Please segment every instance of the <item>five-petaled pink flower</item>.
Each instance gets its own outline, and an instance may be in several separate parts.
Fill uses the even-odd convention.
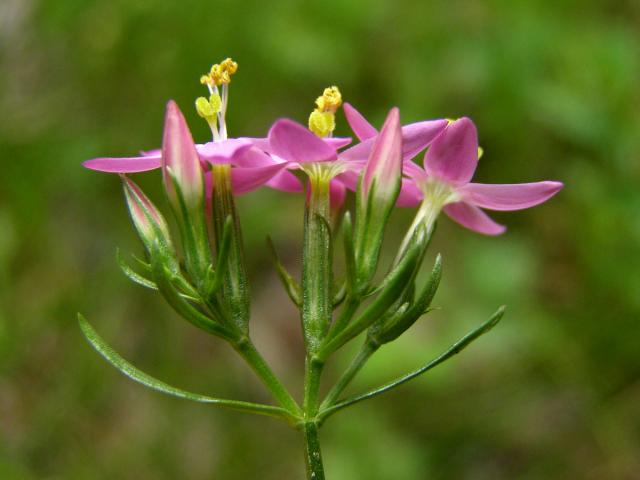
[[[507,211],[525,209],[542,203],[558,192],[563,186],[562,182],[549,181],[515,184],[483,184],[470,182],[477,167],[479,156],[477,130],[470,118],[462,118],[450,123],[446,128],[433,142],[424,156],[424,170],[411,161],[404,164],[404,173],[408,178],[404,179],[402,190],[398,203],[402,206],[414,206],[422,204],[438,211],[441,207],[449,217],[467,228],[488,235],[499,235],[507,229],[493,220],[480,209]]]
[[[264,152],[254,146],[252,141],[248,139],[232,139],[195,145],[203,171],[209,170],[208,164],[228,164],[232,166],[231,176],[234,192],[238,194],[249,192],[267,183],[286,168],[286,164],[280,164],[274,161]],[[82,163],[86,168],[99,171],[119,174],[143,172],[160,168],[162,163],[162,153],[160,149],[140,153],[141,155],[134,157],[102,157],[89,160]],[[167,115],[171,118],[183,118],[178,106],[171,100],[167,107]],[[188,128],[185,123],[181,132],[185,142],[193,142]]]

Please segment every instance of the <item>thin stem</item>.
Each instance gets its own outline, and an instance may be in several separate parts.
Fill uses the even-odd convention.
[[[309,480],[324,480],[324,472],[318,434],[318,425],[316,419],[318,411],[318,401],[321,375],[324,365],[323,363],[316,360],[311,356],[307,356],[305,367],[304,397],[303,404],[304,418],[305,420],[302,426],[305,446],[305,460],[307,467],[307,476]]]
[[[305,363],[304,397],[303,402],[303,410],[305,418],[312,419],[315,417],[318,410],[318,401],[321,375],[324,367],[324,363],[318,361],[313,358],[308,356]]]
[[[322,411],[332,406],[336,401],[344,390],[350,383],[364,366],[370,357],[379,349],[380,345],[374,342],[366,341],[347,369],[327,395],[322,403],[320,410]]]
[[[305,215],[302,279],[302,297],[301,318],[306,350],[303,409],[304,421],[302,425],[305,445],[305,459],[307,467],[307,476],[309,480],[324,480],[324,473],[319,443],[317,418],[319,402],[320,383],[324,362],[316,357],[316,353],[328,331],[333,312],[332,271],[332,259],[329,191],[330,177],[322,174],[322,169],[319,167],[309,172],[309,192]]]
[[[302,431],[304,439],[305,453],[305,460],[308,480],[324,480],[325,478],[319,439],[318,430],[318,426],[316,422],[305,422],[302,427]]]
[[[287,410],[295,417],[302,417],[302,412],[298,404],[271,369],[250,339],[246,338],[244,340],[233,344],[234,347],[247,362],[280,404],[283,407]]]
[[[394,380],[378,388],[357,396],[351,397],[339,403],[320,411],[318,418],[321,423],[327,418],[342,409],[354,404],[377,396],[399,386],[419,376],[435,367],[461,351],[479,337],[492,329],[501,319],[504,314],[505,308],[504,305],[496,311],[491,318],[474,330],[466,335],[440,355],[422,367],[416,370]]]

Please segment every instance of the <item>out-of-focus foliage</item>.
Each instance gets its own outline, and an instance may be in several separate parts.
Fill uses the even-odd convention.
[[[480,180],[495,183],[559,179],[567,187],[549,203],[529,211],[495,216],[510,226],[503,238],[483,238],[442,219],[434,246],[444,255],[444,280],[435,303],[441,307],[395,345],[379,352],[352,390],[379,383],[423,363],[503,303],[509,307],[503,324],[459,357],[413,384],[331,419],[322,433],[329,479],[497,479],[636,478],[640,468],[640,115],[640,3],[631,0],[425,1],[317,1],[2,0],[0,8],[0,479],[265,479],[300,478],[303,472],[300,439],[283,424],[165,397],[122,378],[87,346],[74,319],[79,309],[128,360],[169,383],[203,393],[257,400],[269,398],[225,345],[178,321],[157,295],[129,283],[118,271],[114,247],[141,252],[127,217],[118,178],[81,169],[81,160],[100,155],[127,155],[159,145],[165,100],[173,97],[185,109],[197,140],[208,139],[207,128],[189,106],[203,91],[197,80],[212,62],[231,55],[241,66],[231,86],[231,134],[261,136],[278,115],[304,121],[323,87],[337,83],[346,98],[379,124],[389,107],[399,105],[404,123],[430,117],[470,115],[477,123],[485,153],[478,171]],[[264,190],[241,199],[240,206],[248,246],[254,304],[253,332],[259,344],[290,386],[300,384],[302,356],[299,323],[269,264],[264,235],[272,233],[286,262],[296,268],[301,237],[301,198]],[[158,172],[136,176],[150,195],[162,204]],[[410,211],[401,211],[393,221],[406,224]],[[348,132],[340,116],[339,134]]]

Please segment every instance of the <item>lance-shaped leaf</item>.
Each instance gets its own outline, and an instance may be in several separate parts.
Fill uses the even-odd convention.
[[[412,277],[424,246],[422,242],[415,242],[409,249],[406,255],[396,267],[390,272],[385,281],[385,286],[380,291],[377,296],[358,317],[334,335],[328,337],[321,347],[317,355],[321,359],[325,359],[331,353],[359,334],[370,326],[392,306],[405,290],[408,282]],[[424,242],[424,230],[421,228],[422,236]]]
[[[301,288],[299,284],[290,274],[284,266],[281,261],[278,254],[272,239],[268,235],[267,241],[278,276],[284,288],[292,302],[297,306],[300,307],[302,303],[302,297]]]
[[[390,214],[393,209],[400,190],[402,167],[402,136],[400,124],[399,110],[395,108],[390,111],[380,133],[377,138],[369,156],[365,169],[360,180],[357,193],[358,201],[358,210],[355,248],[357,257],[357,272],[358,282],[363,285],[370,281],[375,272],[379,257],[380,248],[385,228]]]
[[[451,346],[443,353],[420,368],[382,386],[366,393],[348,398],[321,411],[318,415],[318,420],[322,423],[327,418],[340,410],[359,402],[375,397],[399,386],[421,375],[459,353],[479,337],[486,333],[496,326],[502,318],[506,308],[502,306],[483,324],[463,337]]]
[[[124,359],[105,342],[82,315],[78,313],[78,319],[81,330],[88,341],[99,354],[113,366],[126,376],[135,381],[147,387],[175,397],[219,406],[245,412],[284,418],[292,420],[290,413],[284,408],[236,400],[221,399],[186,391],[169,385],[143,372]]]

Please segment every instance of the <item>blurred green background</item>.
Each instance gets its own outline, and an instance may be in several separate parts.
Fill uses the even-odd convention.
[[[0,479],[292,479],[304,476],[300,438],[283,423],[173,399],[131,383],[100,359],[82,338],[74,316],[80,310],[118,351],[138,366],[169,383],[203,393],[266,401],[269,397],[227,346],[180,321],[155,294],[129,283],[116,267],[115,248],[140,253],[141,248],[129,223],[117,177],[83,170],[81,160],[104,155],[128,155],[160,145],[164,103],[172,97],[183,107],[197,140],[206,141],[209,131],[190,106],[204,92],[197,79],[214,62],[231,55],[241,66],[231,86],[230,134],[259,137],[279,115],[305,121],[323,87],[338,84],[346,98],[379,125],[390,106],[399,105],[404,123],[426,118],[468,115],[476,121],[485,152],[476,179],[492,183],[561,179],[567,187],[547,204],[528,211],[493,216],[510,227],[502,238],[485,238],[443,219],[432,250],[444,254],[445,277],[435,303],[442,308],[374,358],[350,391],[375,386],[430,359],[504,302],[509,308],[503,324],[455,359],[412,384],[332,418],[322,433],[328,479],[633,479],[640,473],[640,88],[640,3],[634,0],[427,1],[163,1],[0,0],[0,450]],[[253,291],[253,333],[260,347],[290,387],[300,394],[302,354],[298,317],[276,281],[263,239],[271,233],[289,266],[298,269],[303,199],[263,189],[240,200]],[[136,176],[151,197],[162,203],[158,172]],[[347,350],[329,366],[328,377],[335,377],[350,357]],[[394,233],[409,223],[411,211],[399,211],[393,221]],[[349,133],[340,115],[338,133]]]

